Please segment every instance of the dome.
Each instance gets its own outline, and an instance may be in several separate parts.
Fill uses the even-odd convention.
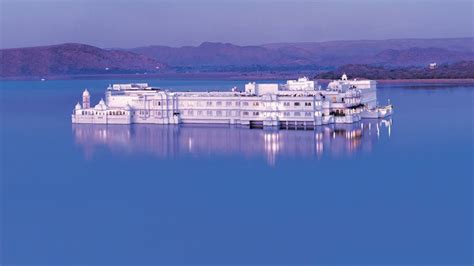
[[[331,81],[328,85],[327,87],[330,89],[337,89],[339,87],[339,83],[336,81]]]
[[[75,110],[79,110],[82,109],[81,104],[80,106],[79,101],[75,106]]]
[[[82,95],[83,97],[87,97],[91,95],[90,94],[87,89],[85,89]]]
[[[99,103],[94,107],[94,109],[99,110],[106,110],[107,108],[107,107],[104,101],[103,100],[102,98]]]

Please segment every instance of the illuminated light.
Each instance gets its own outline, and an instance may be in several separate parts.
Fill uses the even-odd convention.
[[[193,147],[193,142],[192,138],[189,138],[188,143],[188,149],[191,151]]]

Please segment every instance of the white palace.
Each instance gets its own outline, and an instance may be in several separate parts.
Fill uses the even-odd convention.
[[[315,82],[305,77],[295,80],[289,80],[284,84],[269,83],[265,84],[252,82],[245,85],[245,91],[240,91],[235,88],[229,91],[195,92],[174,92],[152,87],[145,83],[125,84],[114,84],[109,86],[106,91],[105,100],[101,99],[99,103],[92,108],[90,104],[90,95],[87,89],[82,94],[82,105],[77,103],[72,114],[72,123],[101,124],[130,124],[134,123],[157,124],[231,124],[255,127],[273,127],[299,129],[313,129],[316,125],[353,123],[365,118],[382,118],[391,115],[393,111],[391,105],[377,107],[376,81],[368,80],[349,80],[345,74],[341,79],[330,82],[325,90]]]

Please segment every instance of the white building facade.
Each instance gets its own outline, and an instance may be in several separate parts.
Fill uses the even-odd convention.
[[[381,108],[376,107],[376,81],[350,80],[344,75],[342,79],[329,83],[328,89],[321,89],[316,82],[303,77],[297,80],[288,80],[286,84],[270,84],[246,83],[244,91],[199,92],[173,92],[152,87],[145,83],[129,84],[115,84],[108,87],[106,92],[105,99],[100,101],[96,106],[90,108],[90,95],[88,91],[84,91],[82,105],[78,103],[75,108],[72,115],[72,123],[113,124],[129,124],[136,123],[159,124],[220,124],[241,125],[253,127],[273,127],[303,129],[311,129],[318,125],[336,123],[351,123],[359,121],[366,116],[373,116],[367,118],[375,118],[388,116],[393,111],[389,105],[385,114],[380,113]]]

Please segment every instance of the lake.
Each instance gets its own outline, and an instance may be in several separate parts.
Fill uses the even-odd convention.
[[[1,154],[1,264],[180,264],[192,263],[211,264],[303,264],[422,264],[473,264],[473,85],[407,83],[378,85],[379,103],[390,101],[395,105],[395,115],[385,120],[368,120],[352,125],[322,126],[313,131],[264,130],[225,126],[170,126],[148,125],[114,126],[72,125],[70,115],[84,88],[89,88],[93,105],[99,101],[109,83],[130,82],[123,80],[69,80],[65,81],[4,81],[0,82]],[[182,80],[166,80],[150,79],[150,85],[179,90],[227,90],[234,86],[243,87],[246,81]]]

